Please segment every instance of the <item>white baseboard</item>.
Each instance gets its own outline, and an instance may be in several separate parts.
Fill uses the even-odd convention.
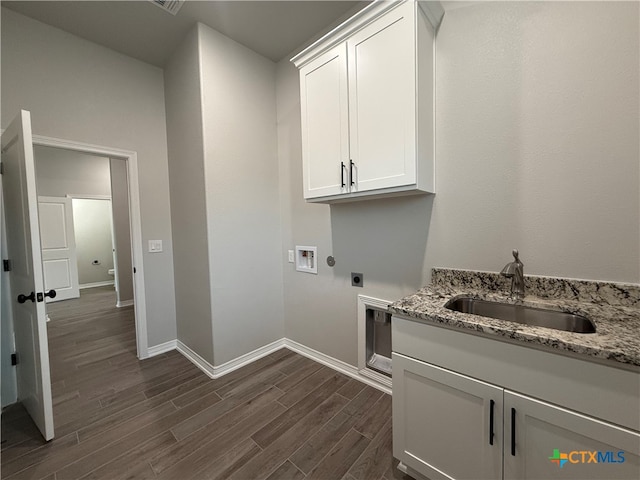
[[[134,300],[132,299],[124,301],[118,301],[116,305],[119,308],[131,306],[135,305],[134,304]]]
[[[207,375],[211,378],[216,378],[214,375],[215,367],[186,345],[178,339],[177,342],[177,347],[178,352],[184,356]]]
[[[234,359],[219,366],[213,366],[181,341],[177,340],[177,350],[204,372],[206,374],[213,379],[218,378],[280,349],[284,347],[284,339],[280,339]]]
[[[357,367],[351,365],[289,339],[284,339],[284,346],[295,352],[312,359],[337,371],[358,380],[382,391],[391,395],[391,386],[381,382],[380,379],[372,375],[364,375],[359,371]]]
[[[107,286],[114,286],[114,282],[112,279],[111,281],[97,282],[88,283],[84,284],[80,284],[79,287],[80,290],[89,288],[93,288]]]
[[[214,368],[214,377],[215,379],[242,367],[274,352],[281,349],[285,346],[284,339],[280,339],[234,359]]]
[[[158,355],[177,349],[177,340],[172,340],[167,342],[147,348],[147,356],[144,358],[149,358]]]
[[[374,372],[360,372],[357,367],[351,365],[289,339],[283,338],[234,359],[219,366],[214,366],[178,339],[149,348],[149,357],[175,349],[200,369],[212,379],[218,378],[276,351],[285,348],[307,357],[346,375],[391,395],[391,380],[382,375],[378,375]]]

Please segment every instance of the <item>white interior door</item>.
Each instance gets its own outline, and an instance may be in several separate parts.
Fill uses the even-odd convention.
[[[46,197],[40,196],[38,200],[39,208],[39,218],[45,290],[55,289],[56,293],[55,298],[47,298],[47,302],[64,300],[79,297],[78,271],[72,208],[72,199],[64,197]]]
[[[51,387],[44,294],[44,284],[38,218],[38,210],[31,130],[30,113],[22,110],[2,135],[3,193],[6,208],[7,246],[11,268],[9,274],[14,326],[18,359],[17,371],[18,397],[47,441],[54,437]]]

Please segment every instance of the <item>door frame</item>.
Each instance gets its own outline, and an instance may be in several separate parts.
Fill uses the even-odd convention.
[[[127,167],[129,206],[129,217],[131,236],[131,245],[132,265],[135,270],[134,279],[134,303],[137,355],[139,359],[149,358],[148,345],[144,274],[142,228],[141,224],[139,182],[137,159],[137,152],[62,139],[37,135],[32,135],[33,145],[52,147],[90,154],[125,160]]]

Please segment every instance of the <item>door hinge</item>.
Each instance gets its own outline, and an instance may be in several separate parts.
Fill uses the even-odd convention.
[[[16,353],[12,353],[11,356],[11,365],[14,366],[18,364],[18,354]]]
[[[136,271],[136,269],[134,266],[133,268],[133,272],[135,275]]]
[[[11,271],[11,263],[9,259],[3,259],[2,264],[3,262],[3,271],[7,272],[10,271]]]

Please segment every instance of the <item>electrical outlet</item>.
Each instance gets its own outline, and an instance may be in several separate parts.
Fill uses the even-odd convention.
[[[290,263],[294,263],[295,261],[294,251],[292,250],[288,250],[288,262]]]

